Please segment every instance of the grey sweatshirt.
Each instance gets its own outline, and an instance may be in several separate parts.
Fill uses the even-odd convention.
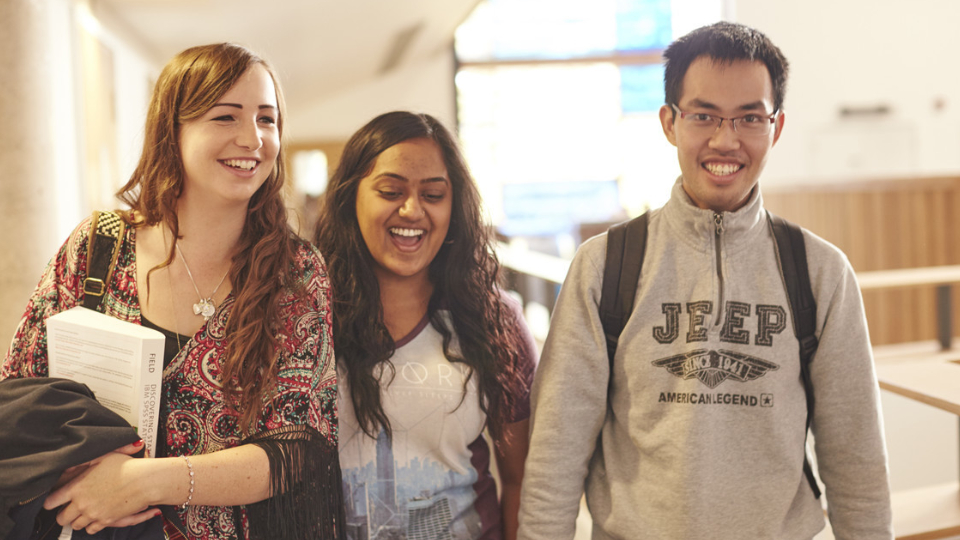
[[[607,407],[609,365],[598,310],[605,254],[605,234],[585,242],[578,251],[560,293],[534,384],[530,447],[522,490],[519,538],[551,540],[572,538],[580,497],[585,490],[594,525],[593,539],[810,539],[824,527],[824,513],[803,472],[806,402],[800,375],[798,343],[769,225],[758,188],[743,209],[719,214],[694,207],[677,181],[668,204],[650,214],[646,253],[633,313],[621,336],[613,368],[609,413]],[[829,507],[829,517],[837,539],[893,539],[887,468],[877,384],[859,288],[846,256],[827,242],[804,230],[811,281],[817,304],[817,336],[821,342],[810,368],[816,404],[812,427],[817,461]]]

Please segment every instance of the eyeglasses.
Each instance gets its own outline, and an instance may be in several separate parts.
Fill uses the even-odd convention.
[[[775,111],[770,117],[757,114],[749,114],[734,118],[726,118],[706,113],[682,112],[677,105],[671,104],[686,128],[699,133],[713,135],[722,125],[723,121],[730,121],[735,132],[745,136],[760,136],[769,134],[778,115]]]

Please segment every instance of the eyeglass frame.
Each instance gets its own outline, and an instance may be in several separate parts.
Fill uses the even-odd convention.
[[[681,110],[677,104],[671,102],[671,106],[678,114],[680,119],[685,119],[688,115],[697,114],[702,114],[720,120],[715,129],[714,133],[720,130],[724,121],[729,120],[735,133],[744,134],[737,129],[737,124],[746,117],[755,114],[748,114],[738,117],[722,117],[714,114],[698,112],[686,112]],[[765,120],[769,121],[769,124],[774,124],[779,116],[780,111],[776,110],[768,116],[756,115]],[[757,137],[762,133],[756,133]],[[764,134],[770,133],[766,131]],[[748,136],[751,133],[747,132]]]

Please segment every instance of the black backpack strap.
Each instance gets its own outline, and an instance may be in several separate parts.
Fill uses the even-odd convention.
[[[768,217],[771,223],[777,244],[780,266],[790,303],[793,316],[795,333],[800,345],[800,360],[801,376],[807,403],[807,417],[806,426],[808,431],[813,415],[815,402],[810,374],[810,365],[818,346],[818,340],[815,335],[816,325],[816,305],[809,276],[804,239],[800,227],[768,212]],[[804,470],[815,496],[819,498],[821,494],[809,462],[805,455]]]
[[[645,213],[638,217],[611,227],[607,233],[607,246],[599,312],[606,339],[611,374],[619,337],[632,312],[634,299],[644,257],[648,220],[648,215]]]
[[[88,251],[87,276],[83,283],[83,306],[89,309],[99,310],[118,257],[120,243],[123,237],[125,229],[125,224],[122,218],[116,213],[95,211],[91,221],[91,227],[88,239]]]

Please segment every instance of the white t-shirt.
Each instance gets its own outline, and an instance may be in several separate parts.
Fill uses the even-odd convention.
[[[377,439],[369,437],[360,429],[349,393],[348,382],[342,372],[339,381],[339,447],[347,520],[347,537],[352,540],[380,538],[401,539],[501,539],[500,512],[495,483],[489,471],[490,449],[483,434],[487,417],[479,407],[477,381],[472,378],[463,390],[470,369],[463,363],[450,363],[443,354],[442,337],[425,318],[408,336],[400,340],[390,361],[397,373],[389,385],[389,368],[383,374],[382,405],[391,423],[392,439],[382,429]],[[529,387],[536,361],[536,350],[528,329],[521,322],[515,330],[523,335],[527,345],[520,369],[527,383],[519,404],[509,416],[512,423],[529,417]],[[454,336],[453,349],[458,350]]]

